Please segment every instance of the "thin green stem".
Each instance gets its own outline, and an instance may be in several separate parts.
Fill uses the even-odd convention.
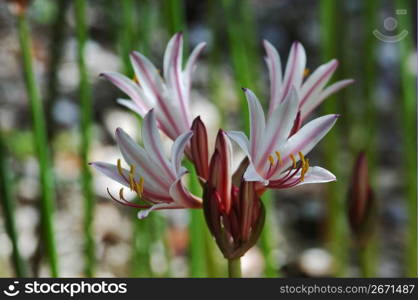
[[[231,278],[240,278],[242,277],[241,268],[241,263],[240,258],[235,258],[237,259],[228,259],[228,277]]]
[[[60,0],[57,4],[57,11],[54,22],[52,25],[50,45],[49,47],[50,57],[50,61],[48,65],[47,76],[47,94],[45,98],[46,124],[53,124],[54,120],[53,115],[53,107],[59,92],[59,87],[58,72],[63,54],[64,43],[66,39],[66,30],[68,27],[65,18],[66,14],[71,3],[69,0]],[[54,126],[50,126],[47,128],[48,132],[49,140],[53,140],[56,127]]]
[[[417,229],[417,158],[416,154],[417,140],[417,130],[416,126],[417,122],[416,116],[417,110],[416,77],[410,69],[409,59],[415,51],[414,46],[412,21],[414,8],[412,1],[398,0],[396,9],[407,9],[408,15],[399,17],[399,31],[406,30],[410,33],[398,43],[400,52],[402,101],[402,124],[404,160],[404,165],[405,173],[404,179],[406,191],[405,195],[406,205],[408,213],[407,218],[407,232],[405,261],[406,277],[417,277],[417,238],[418,234]]]
[[[79,88],[81,107],[81,122],[80,126],[81,142],[80,152],[82,164],[82,171],[81,178],[84,201],[84,233],[85,239],[84,243],[85,253],[85,275],[91,278],[94,274],[95,264],[95,247],[93,230],[94,208],[94,194],[92,188],[92,178],[88,164],[89,160],[88,157],[90,149],[91,140],[92,108],[92,99],[85,58],[85,47],[88,36],[88,29],[86,23],[86,1],[80,0],[75,0],[75,11],[78,61],[79,74],[80,78],[79,84]]]
[[[2,132],[0,130],[0,201],[3,211],[5,221],[5,225],[6,231],[9,237],[12,244],[12,260],[16,277],[23,277],[27,276],[25,266],[20,254],[18,243],[18,234],[16,229],[16,225],[14,209],[14,202],[15,200],[12,194],[12,181],[10,177],[11,172],[7,160],[5,145]]]
[[[55,187],[53,173],[50,163],[44,112],[33,70],[32,61],[32,50],[29,29],[25,14],[17,15],[19,37],[22,54],[24,74],[26,86],[30,107],[34,133],[34,142],[39,164],[41,193],[41,204],[40,202],[42,235],[50,265],[51,277],[58,277],[58,264],[57,257],[53,224],[54,203],[55,195]]]
[[[327,184],[327,237],[330,250],[336,261],[336,275],[340,276],[344,275],[346,262],[346,252],[345,225],[343,221],[345,220],[345,204],[343,194],[340,192],[343,188],[340,182]],[[337,1],[331,0],[321,0],[320,5],[321,21],[322,55],[324,60],[327,61],[339,55],[338,54],[337,41],[338,41],[337,22],[339,15],[338,5]],[[337,156],[339,144],[338,137],[338,126],[334,126],[333,130],[329,133],[323,143],[325,158],[326,156],[326,165],[335,173],[338,179],[343,174],[340,171],[338,158]],[[323,112],[327,114],[334,113],[338,111],[336,99],[329,99],[322,104]]]

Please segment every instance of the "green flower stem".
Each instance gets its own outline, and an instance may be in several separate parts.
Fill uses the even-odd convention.
[[[94,275],[95,263],[95,248],[93,228],[94,212],[94,194],[92,188],[92,178],[88,164],[89,160],[88,157],[91,143],[92,105],[92,99],[87,69],[85,61],[85,47],[88,36],[88,29],[86,23],[86,1],[80,0],[75,0],[75,11],[76,27],[78,64],[80,80],[79,83],[79,88],[81,107],[81,127],[80,125],[81,140],[80,151],[82,163],[82,172],[81,176],[82,188],[84,199],[84,235],[85,239],[84,243],[85,275],[90,278]]]
[[[402,97],[402,121],[404,156],[404,181],[406,185],[406,192],[405,196],[407,211],[407,232],[405,260],[406,277],[417,277],[417,238],[418,234],[417,229],[417,158],[416,154],[417,140],[417,130],[416,126],[417,122],[416,115],[417,110],[416,101],[417,97],[416,90],[416,78],[411,70],[409,59],[415,53],[413,33],[413,14],[414,8],[411,1],[398,0],[396,9],[407,9],[407,16],[399,16],[399,31],[408,30],[409,34],[405,38],[398,42],[400,52],[401,64],[401,81]]]
[[[334,183],[327,184],[327,207],[328,213],[327,218],[327,237],[330,250],[335,259],[336,265],[336,276],[343,276],[345,271],[346,259],[346,239],[345,234],[346,230],[344,221],[346,216],[344,196],[341,192],[344,188],[341,184],[341,180]],[[338,42],[337,21],[339,17],[338,2],[333,0],[321,0],[320,4],[321,22],[322,54],[325,62],[337,56],[338,56],[337,49]],[[341,178],[342,173],[339,167],[340,163],[337,156],[339,147],[338,134],[338,123],[323,141],[324,157],[327,159],[325,165],[336,174],[337,178]],[[337,101],[333,96],[322,104],[324,114],[334,113],[338,112]]]
[[[18,243],[18,234],[17,234],[15,217],[14,208],[14,203],[15,199],[12,194],[12,181],[10,177],[10,168],[7,161],[6,151],[2,133],[0,130],[0,201],[5,221],[5,225],[6,231],[9,237],[12,244],[12,260],[16,277],[23,277],[27,276],[25,266],[20,254]]]
[[[65,22],[65,17],[70,6],[71,2],[68,0],[60,0],[57,4],[57,12],[52,25],[51,36],[52,43],[51,43],[49,48],[50,56],[50,61],[48,65],[47,76],[47,88],[45,100],[46,123],[50,125],[54,123],[53,112],[53,107],[59,92],[59,87],[58,72],[63,54],[64,44],[67,38],[66,31],[68,27],[67,22]],[[50,126],[47,128],[48,132],[49,140],[52,141],[56,128],[55,126]]]
[[[228,277],[231,278],[241,278],[242,276],[241,269],[241,265],[240,258],[236,258],[238,259],[228,259]]]
[[[53,172],[50,163],[50,159],[47,139],[45,119],[43,108],[34,74],[32,63],[32,50],[29,29],[25,14],[21,14],[17,16],[19,38],[22,54],[24,74],[26,86],[30,106],[34,135],[34,144],[38,158],[40,177],[41,199],[40,207],[41,215],[41,220],[42,236],[49,261],[51,274],[52,277],[58,277],[58,264],[53,224],[54,205],[55,195],[55,188]]]

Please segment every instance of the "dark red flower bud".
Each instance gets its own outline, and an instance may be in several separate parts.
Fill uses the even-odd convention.
[[[12,13],[17,16],[19,16],[25,13],[32,0],[7,0],[7,1],[9,4],[9,8]]]
[[[363,152],[359,154],[353,169],[352,177],[348,195],[348,211],[349,223],[352,231],[358,243],[365,243],[367,239],[370,236],[375,217],[374,215],[376,210],[373,192],[370,186],[368,172],[368,164],[366,154]]]
[[[252,182],[240,181],[239,185],[232,185],[231,160],[231,152],[230,143],[225,133],[220,130],[217,137],[215,151],[211,159],[209,170],[209,177],[204,187],[203,206],[206,221],[210,230],[225,258],[230,259],[238,258],[245,254],[257,241],[259,237],[264,224],[265,214],[264,207],[255,189],[256,183]]]
[[[199,117],[196,117],[193,122],[191,128],[193,135],[191,139],[191,154],[196,170],[198,176],[206,181],[208,178],[209,169],[208,162],[209,158],[208,157],[208,139],[206,127]]]

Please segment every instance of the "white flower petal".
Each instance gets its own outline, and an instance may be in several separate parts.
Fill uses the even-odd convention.
[[[117,166],[115,165],[103,162],[93,162],[89,164],[95,168],[95,169],[111,179],[116,181],[121,184],[125,186],[129,186],[129,185],[125,179],[119,174]],[[129,176],[129,171],[125,169],[122,169],[122,170],[127,179]]]
[[[160,203],[158,204],[152,205],[150,208],[146,209],[140,210],[137,215],[138,219],[143,219],[147,217],[151,211],[163,209],[172,209],[181,208],[183,207],[179,207],[177,204],[173,203]]]
[[[196,65],[196,61],[199,56],[206,46],[206,43],[202,42],[197,45],[192,52],[186,64],[186,66],[183,73],[183,78],[185,86],[186,91],[189,92],[191,84],[191,77]]]
[[[257,171],[252,163],[250,163],[247,168],[243,176],[245,181],[255,181],[263,183],[265,185],[266,185],[270,182],[269,181],[262,177]]]
[[[250,152],[251,156],[255,161],[257,158],[258,148],[263,140],[265,131],[265,119],[264,112],[258,99],[252,91],[248,89],[244,89],[248,103],[250,115]]]
[[[181,135],[175,140],[171,150],[171,160],[172,168],[175,172],[178,177],[181,174],[182,170],[181,165],[181,161],[184,155],[184,150],[186,146],[193,134],[192,130],[188,132],[186,132]]]
[[[281,167],[277,170],[276,174],[289,167],[292,163],[290,156],[290,154],[296,155],[295,156],[298,161],[298,152],[300,152],[306,156],[313,147],[325,136],[335,123],[339,115],[327,115],[315,119],[304,126],[296,133],[291,137],[288,140],[284,146],[282,153],[283,163]]]
[[[322,91],[318,96],[314,97],[308,102],[305,103],[301,108],[301,114],[302,120],[320,104],[328,97],[332,94],[349,85],[353,83],[355,81],[351,79],[347,79],[345,80],[339,81],[329,86]]]
[[[279,54],[275,48],[271,43],[265,40],[263,42],[267,57],[265,58],[269,72],[270,86],[270,95],[269,112],[269,116],[273,112],[281,100],[280,97],[280,91],[282,87],[282,69],[281,62]]]
[[[228,137],[234,141],[244,152],[247,157],[252,161],[252,158],[250,154],[250,150],[249,147],[250,147],[248,138],[247,137],[243,132],[239,131],[228,131],[226,132],[228,136]]]
[[[293,87],[284,101],[280,103],[268,120],[267,124],[265,137],[259,148],[260,155],[258,160],[255,162],[258,169],[262,168],[262,165],[269,164],[268,157],[284,143],[287,139],[293,126],[297,114],[298,104],[298,96],[296,91]]]
[[[188,208],[197,208],[201,207],[202,203],[200,198],[198,198],[192,194],[186,189],[181,181],[181,178],[183,175],[178,178],[177,179],[172,185],[169,192],[174,201],[178,206]]]
[[[174,170],[172,170],[167,158],[165,156],[160,136],[158,131],[155,116],[152,108],[145,117],[143,122],[142,135],[143,140],[145,149],[147,153],[150,158],[155,164],[159,165],[169,179],[174,180],[175,178]]]
[[[289,92],[291,87],[294,86],[297,90],[301,87],[304,75],[305,68],[306,64],[306,53],[301,43],[296,42],[292,45],[286,67],[282,88],[281,99],[282,102]]]

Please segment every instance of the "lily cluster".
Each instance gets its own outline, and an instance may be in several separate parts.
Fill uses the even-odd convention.
[[[206,45],[202,42],[193,50],[183,70],[182,67],[182,33],[172,36],[165,52],[162,78],[155,66],[145,57],[136,51],[130,55],[135,74],[134,80],[114,72],[102,74],[131,98],[118,101],[144,118],[142,130],[143,146],[139,145],[120,128],[116,129],[116,141],[123,157],[129,168],[123,168],[119,159],[115,165],[102,162],[91,163],[97,170],[135,192],[139,198],[139,203],[127,201],[121,189],[117,198],[108,191],[111,198],[119,203],[139,209],[139,218],[144,218],[153,210],[168,209],[203,208],[207,224],[217,243],[226,258],[231,259],[239,258],[256,243],[263,227],[265,212],[260,197],[268,189],[285,189],[308,183],[319,183],[335,181],[336,177],[324,168],[311,166],[306,156],[334,125],[339,115],[333,114],[320,117],[303,124],[311,112],[330,95],[350,84],[353,80],[345,80],[326,86],[339,62],[333,60],[321,66],[306,79],[306,55],[303,46],[297,42],[292,45],[286,66],[283,73],[279,54],[269,42],[263,41],[270,80],[270,96],[269,109],[266,115],[256,95],[249,89],[244,89],[250,113],[250,133],[248,138],[243,132],[219,130],[213,150],[209,149],[208,133],[205,125],[198,115],[193,121],[190,110],[190,100],[191,80],[197,58]],[[204,192],[202,199],[192,194],[182,180],[188,170],[181,165],[184,156],[193,163]],[[245,153],[245,158],[236,170],[232,169],[233,153],[233,142]],[[166,157],[162,145],[160,131],[173,140],[170,158]]]

